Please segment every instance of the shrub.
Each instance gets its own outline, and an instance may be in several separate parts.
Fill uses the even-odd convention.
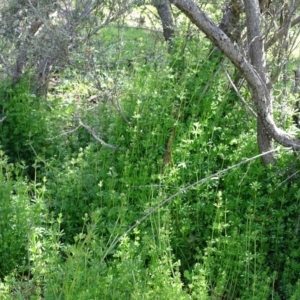
[[[3,113],[6,117],[5,121],[0,124],[0,140],[3,150],[8,157],[10,162],[21,162],[28,168],[26,172],[32,179],[34,176],[34,170],[33,165],[37,155],[44,157],[48,157],[55,154],[55,144],[49,142],[50,132],[54,130],[49,121],[50,112],[45,99],[38,97],[30,92],[29,85],[25,78],[19,84],[15,86],[2,84],[0,88],[0,107],[2,107]]]

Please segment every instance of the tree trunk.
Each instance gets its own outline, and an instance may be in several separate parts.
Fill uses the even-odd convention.
[[[299,129],[299,112],[300,108],[299,91],[300,71],[300,64],[296,70],[294,70],[294,77],[295,75],[294,81],[294,85],[292,93],[294,94],[297,100],[295,104],[295,111],[293,116],[293,120],[297,128],[298,127]]]
[[[271,90],[271,85],[267,70],[264,49],[264,45],[261,30],[261,14],[260,12],[261,8],[259,4],[258,0],[245,0],[244,2],[246,15],[247,29],[247,36],[249,51],[249,56],[252,65],[255,69],[260,78],[261,82],[265,87],[267,94],[268,92],[269,97],[265,97],[265,101],[264,108],[267,112],[270,117],[273,118],[272,99]],[[264,165],[275,162],[274,153],[270,151],[273,147],[272,139],[263,124],[264,115],[258,114],[257,121],[257,140],[260,153],[268,152],[268,154],[262,156],[262,161]],[[262,99],[254,99],[254,102],[258,102]]]
[[[36,19],[31,25],[28,31],[22,48],[18,56],[14,67],[13,78],[13,83],[16,84],[18,83],[23,74],[24,68],[28,60],[28,49],[30,49],[30,44],[32,39],[36,33],[43,24],[42,20]]]
[[[171,50],[172,46],[172,40],[174,36],[174,26],[173,15],[171,9],[170,2],[167,0],[153,0],[153,4],[156,8],[160,18],[162,22],[163,32],[164,37],[167,43],[168,41],[169,45],[169,51]]]
[[[261,77],[255,66],[251,64],[237,46],[233,44],[225,33],[217,27],[195,3],[193,0],[169,0],[175,5],[203,32],[207,35],[207,36],[225,55],[239,70],[247,82],[250,88],[252,94],[252,98],[255,105],[259,121],[259,124],[266,133],[280,144],[287,147],[291,147],[296,150],[300,150],[300,140],[293,137],[281,129],[277,127],[273,119],[272,110],[272,99],[270,91],[270,86],[267,86],[267,78]],[[257,11],[258,0],[247,0],[249,5],[255,4],[255,12]],[[249,41],[249,45],[258,40],[263,38],[260,36],[255,36],[254,40]],[[263,149],[260,150],[266,149],[270,147],[269,142],[269,138],[267,138],[268,145],[262,145]],[[266,163],[275,161],[272,157],[266,160]],[[266,138],[263,134],[259,139],[263,140]],[[265,63],[261,67],[266,68]],[[262,41],[258,42],[263,46]],[[251,16],[247,16],[247,18],[251,18]]]
[[[299,85],[300,79],[300,64],[297,69],[294,70],[294,81],[293,94],[295,95],[299,93],[300,91]]]

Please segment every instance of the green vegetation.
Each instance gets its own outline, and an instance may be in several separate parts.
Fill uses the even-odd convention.
[[[277,152],[277,164],[264,169],[259,159],[246,163],[185,190],[165,205],[155,211],[125,235],[123,234],[154,207],[186,186],[238,163],[257,154],[255,120],[228,87],[226,77],[220,73],[214,74],[214,64],[207,60],[210,45],[206,40],[195,38],[188,45],[182,36],[175,41],[173,52],[169,54],[161,43],[156,44],[152,33],[130,29],[105,28],[100,34],[107,57],[93,53],[103,67],[97,70],[103,88],[95,103],[87,101],[96,88],[87,85],[83,75],[67,70],[60,77],[60,82],[45,99],[32,94],[25,79],[16,86],[5,83],[0,88],[0,105],[8,119],[1,123],[0,182],[0,299],[11,299],[197,299],[300,299],[299,207],[300,199],[299,159],[284,150]],[[117,149],[102,146],[83,126],[79,127],[78,117],[100,138]],[[242,95],[247,99],[249,93],[245,88]],[[156,46],[142,42],[148,39]]]

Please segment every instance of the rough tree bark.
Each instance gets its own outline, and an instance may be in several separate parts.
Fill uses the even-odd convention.
[[[294,81],[293,94],[298,94],[300,90],[299,86],[300,78],[300,64],[297,69],[294,70],[294,74],[295,76]]]
[[[271,84],[268,73],[265,56],[263,39],[261,29],[261,16],[260,11],[263,9],[261,4],[256,0],[244,0],[247,28],[247,36],[249,51],[249,57],[252,65],[260,78],[261,82],[265,89],[268,96],[264,98],[265,103],[264,108],[267,114],[273,119],[273,110],[271,90]],[[273,154],[269,151],[273,149],[273,143],[272,138],[264,124],[263,119],[266,114],[258,114],[257,121],[257,140],[259,149],[261,153],[268,152],[270,153],[261,157],[264,164],[274,163],[275,161]],[[258,97],[257,99],[253,99],[253,101],[258,103],[260,100],[256,92],[252,92],[252,97]]]
[[[42,20],[36,19],[31,25],[27,33],[24,45],[17,58],[16,61],[14,68],[13,77],[13,83],[16,84],[18,83],[23,74],[23,71],[26,64],[28,60],[28,49],[30,49],[30,45],[31,41],[36,33],[40,28],[43,24]]]
[[[292,93],[294,94],[297,100],[295,104],[295,112],[293,116],[293,120],[295,124],[298,128],[300,127],[299,124],[299,113],[300,107],[299,92],[300,72],[300,64],[297,69],[294,70],[294,77],[295,75],[294,81],[294,85]]]
[[[172,40],[174,36],[174,24],[173,15],[171,9],[170,2],[167,0],[153,0],[153,4],[156,8],[162,23],[163,30],[163,34],[165,39],[169,44],[169,50],[171,50],[172,46]]]
[[[226,34],[198,7],[194,1],[190,0],[169,0],[179,9],[211,40],[238,69],[247,82],[251,90],[252,98],[256,108],[260,130],[264,130],[267,137],[267,143],[258,140],[261,153],[272,147],[269,136],[282,145],[287,147],[291,147],[296,150],[300,150],[300,140],[290,135],[283,130],[277,127],[273,119],[272,110],[272,101],[271,88],[268,84],[267,74],[262,74],[265,67],[264,58],[264,47],[259,29],[249,29],[248,33],[249,45],[253,50],[257,48],[261,52],[260,57],[253,58],[257,61],[251,63],[237,46],[233,44]],[[261,18],[258,14],[260,11],[258,0],[245,0],[244,2],[247,7],[252,6],[252,8],[247,10],[247,16],[248,22],[247,26],[251,26],[250,18]],[[264,164],[273,163],[275,159],[271,156],[266,155],[263,161]],[[256,64],[262,63],[259,70],[256,69]],[[264,138],[262,135],[259,139]]]

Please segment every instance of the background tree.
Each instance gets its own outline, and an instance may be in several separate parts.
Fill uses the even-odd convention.
[[[299,56],[295,50],[299,40],[299,8],[296,0],[285,4],[281,1],[177,1],[197,26],[168,1],[51,1],[1,1],[0,50],[0,108],[0,299],[180,299],[184,300],[197,299],[300,299],[300,255],[299,248],[300,226],[300,193],[299,160],[290,150],[280,146],[273,149],[271,134],[291,145],[297,129],[292,123],[293,107],[297,100],[297,89]],[[259,160],[263,156],[269,167],[265,168]],[[257,155],[257,140],[262,153]]]
[[[153,4],[156,8],[160,18],[162,22],[163,32],[165,39],[169,44],[170,49],[172,46],[172,40],[174,37],[174,26],[173,15],[172,13],[170,4],[168,0],[153,0]]]
[[[5,70],[13,79],[14,83],[17,83],[23,75],[34,70],[34,82],[35,90],[42,94],[46,92],[51,74],[54,70],[63,68],[67,65],[77,66],[77,62],[73,59],[72,54],[76,50],[88,48],[89,40],[103,27],[129,11],[136,2],[119,0],[114,1],[87,1],[83,0],[73,1],[44,1],[40,4],[38,1],[24,0],[22,1],[9,1],[5,2],[1,10],[1,17],[3,24],[1,32],[2,36],[2,41],[0,53],[1,62]],[[10,49],[9,54],[6,49]],[[108,11],[105,7],[109,7]]]

